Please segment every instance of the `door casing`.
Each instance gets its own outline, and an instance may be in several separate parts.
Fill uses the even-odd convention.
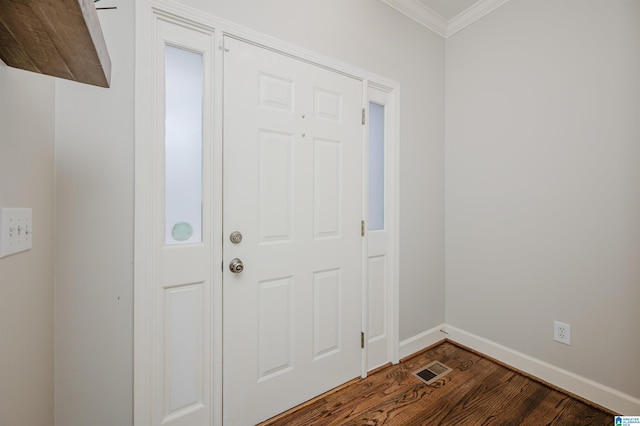
[[[363,85],[363,108],[368,105],[368,87],[374,87],[389,94],[389,124],[387,159],[387,179],[390,244],[389,250],[391,289],[388,304],[390,315],[390,361],[397,364],[399,353],[398,289],[399,277],[398,263],[399,187],[399,110],[400,88],[399,83],[366,70],[361,69],[185,6],[170,0],[145,2],[136,2],[135,151],[135,164],[134,307],[134,425],[158,424],[159,419],[154,418],[153,410],[157,393],[153,381],[155,364],[153,331],[154,325],[154,299],[153,286],[156,264],[152,244],[155,229],[153,225],[157,217],[152,196],[155,167],[153,161],[157,124],[154,120],[153,108],[155,97],[153,75],[153,47],[156,40],[156,23],[160,20],[172,22],[194,31],[203,31],[212,34],[215,46],[213,60],[212,145],[208,159],[213,169],[211,180],[213,206],[211,216],[212,264],[221,266],[212,268],[210,303],[213,311],[209,317],[211,333],[209,350],[213,360],[208,381],[211,397],[209,404],[209,424],[222,425],[222,399],[223,389],[222,370],[222,205],[222,104],[223,82],[222,54],[224,47],[223,38],[227,35],[313,63],[361,80]],[[363,293],[363,330],[367,330],[366,317],[367,299]],[[363,352],[362,377],[366,377],[366,346]],[[363,268],[367,257],[363,254]],[[362,201],[366,212],[366,200]]]

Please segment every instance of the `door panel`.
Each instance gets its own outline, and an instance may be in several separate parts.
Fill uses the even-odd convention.
[[[259,328],[258,341],[258,381],[263,381],[292,369],[292,350],[293,346],[292,337],[293,324],[291,314],[293,281],[291,276],[282,278],[262,281],[258,283],[258,324]]]
[[[370,343],[374,343],[379,340],[387,337],[386,309],[385,308],[386,302],[385,298],[386,294],[386,284],[385,279],[387,275],[386,270],[386,255],[369,256],[368,261],[368,280],[369,284],[368,291],[368,338]],[[388,361],[383,360],[383,363]]]
[[[261,130],[258,137],[259,141],[258,145],[260,150],[259,166],[259,192],[260,196],[258,209],[259,215],[259,232],[261,244],[279,241],[291,241],[293,226],[293,195],[292,191],[293,187],[294,172],[292,163],[293,143],[293,134]]]
[[[314,360],[316,360],[340,351],[341,341],[341,318],[340,320],[342,283],[340,269],[333,269],[333,270],[314,272],[313,279],[314,296],[313,301],[313,316],[314,350],[313,354]]]
[[[314,141],[314,174],[313,178],[314,190],[314,206],[313,210],[314,222],[314,238],[340,237],[340,227],[343,222],[341,205],[343,184],[341,174],[342,170],[341,157],[341,141],[316,139]]]
[[[224,306],[223,337],[224,423],[236,425],[255,424],[360,375],[361,369],[360,333],[361,329],[362,251],[360,224],[362,217],[362,132],[361,117],[362,83],[349,77],[231,38],[224,56],[224,266],[223,300]],[[232,274],[227,265],[232,258],[243,259],[244,271]],[[228,237],[233,231],[240,231],[244,236],[240,244],[233,244]]]
[[[202,388],[202,359],[203,349],[202,329],[203,311],[202,302],[204,295],[203,282],[166,289],[165,295],[166,341],[168,350],[166,359],[167,383],[165,398],[169,403],[167,412],[169,413],[194,404],[198,405],[201,400]]]

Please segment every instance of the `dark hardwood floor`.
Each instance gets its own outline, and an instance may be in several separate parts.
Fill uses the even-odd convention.
[[[382,368],[362,380],[355,380],[335,391],[330,392],[261,424],[265,426],[296,425],[347,425],[351,426],[398,425],[529,425],[533,426],[548,425],[612,425],[614,414],[581,401],[563,392],[554,389],[489,359],[449,342],[444,342],[396,365]],[[434,360],[454,369],[428,386],[411,373]]]

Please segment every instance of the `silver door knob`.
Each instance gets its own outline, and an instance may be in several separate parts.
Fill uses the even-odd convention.
[[[236,258],[232,259],[229,265],[229,268],[231,272],[235,273],[239,273],[243,271],[244,267],[243,263],[240,259]]]

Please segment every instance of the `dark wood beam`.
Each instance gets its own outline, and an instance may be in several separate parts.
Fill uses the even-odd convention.
[[[0,58],[8,65],[13,67],[102,87],[110,87],[111,63],[93,0],[0,0]]]

